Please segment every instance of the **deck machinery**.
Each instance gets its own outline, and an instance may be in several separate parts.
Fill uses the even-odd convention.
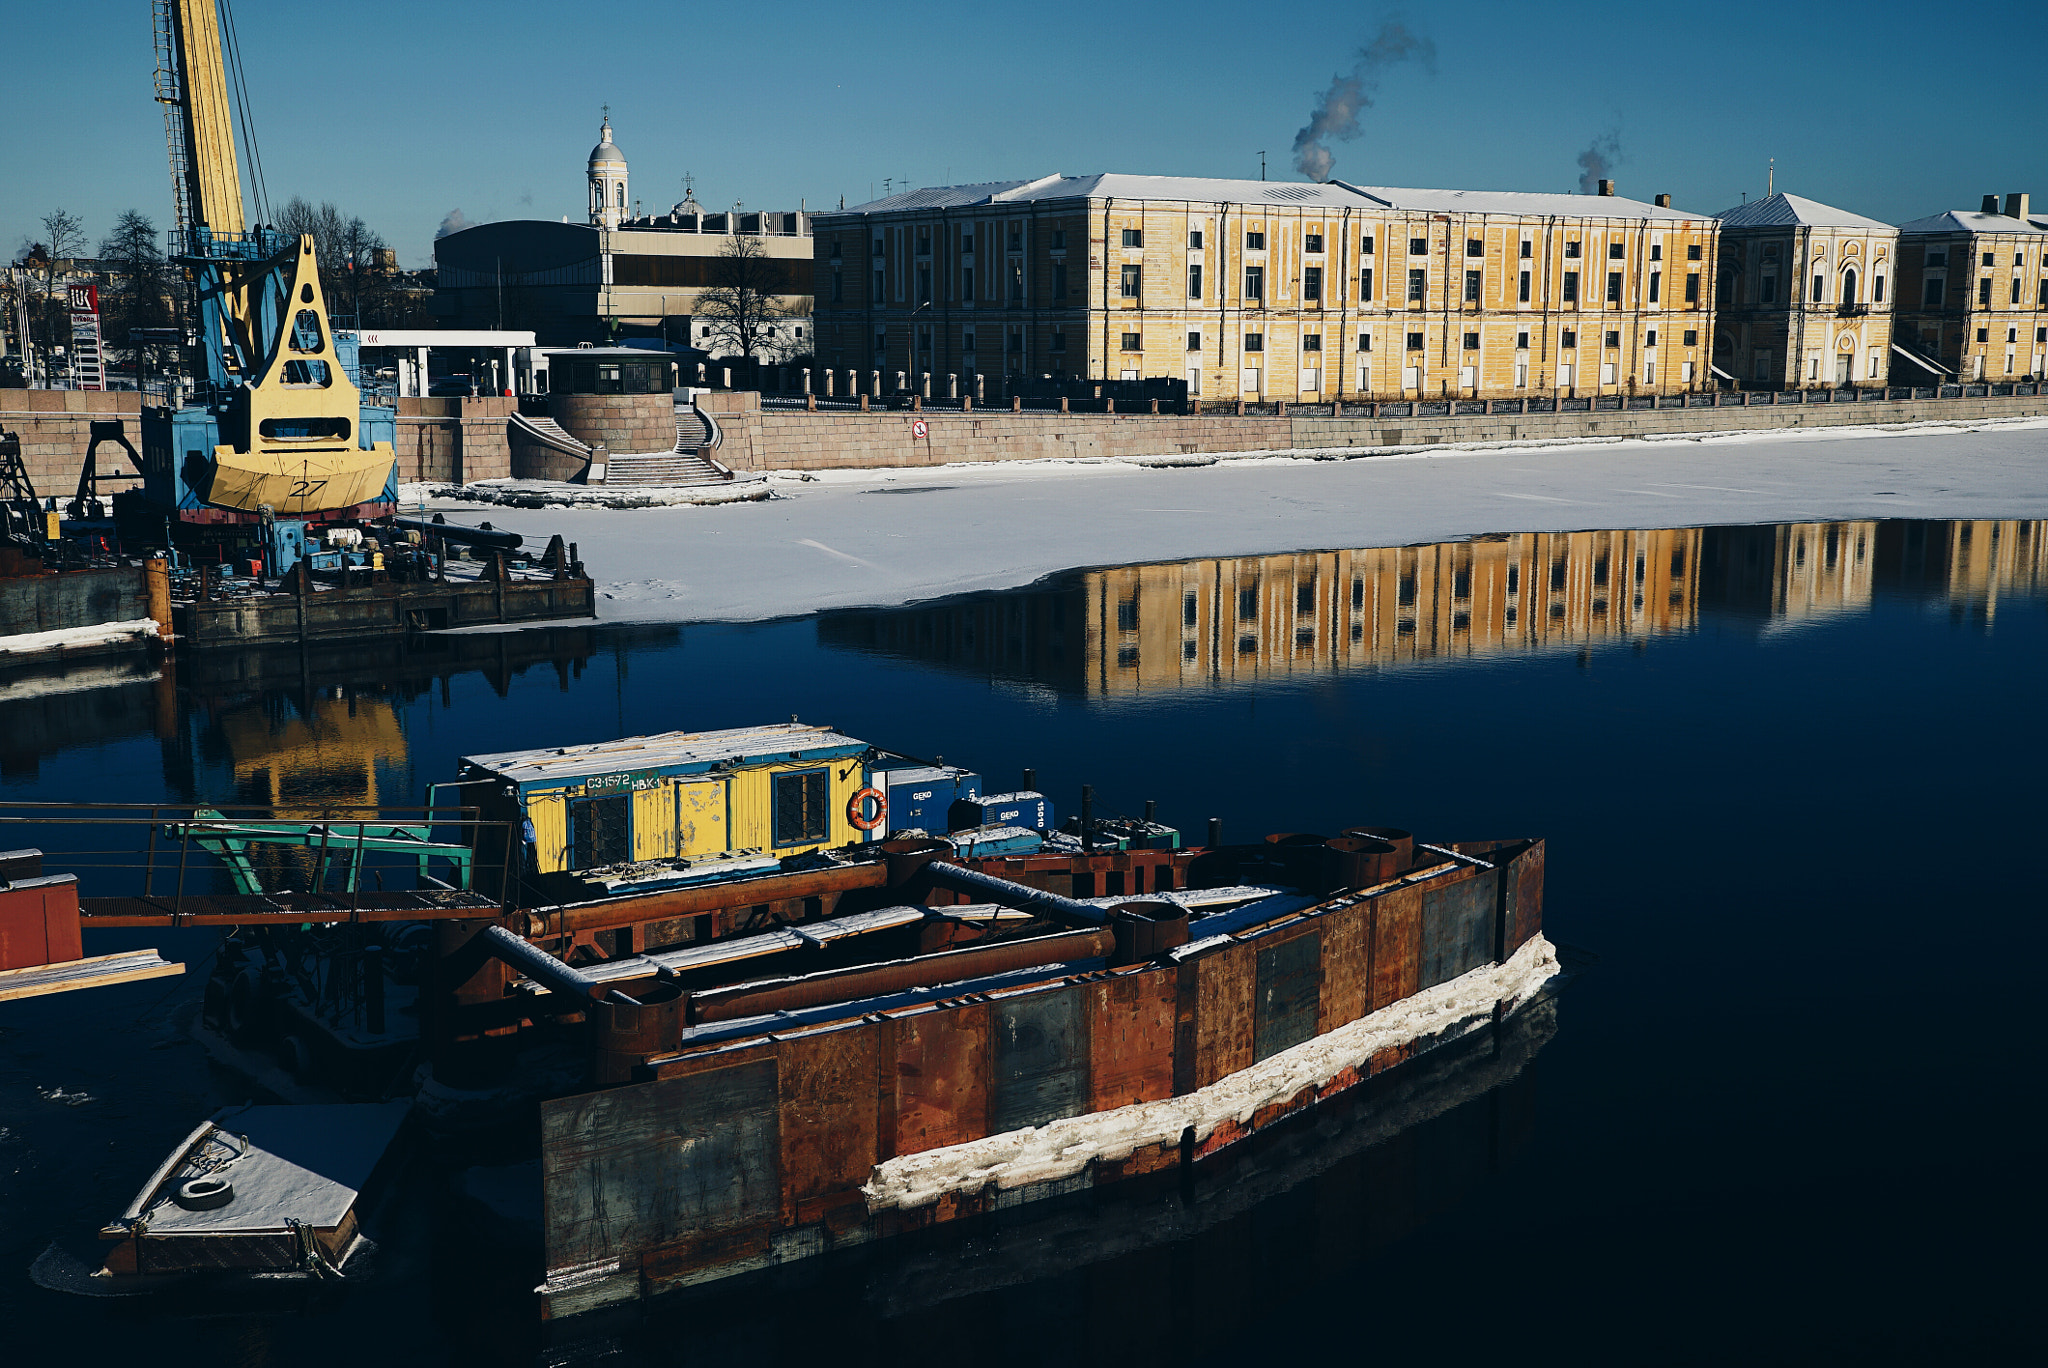
[[[360,388],[355,337],[335,334],[326,308],[314,239],[248,222],[236,150],[221,19],[215,0],[154,0],[158,100],[165,106],[176,219],[174,260],[192,282],[196,390],[182,407],[148,407],[143,414],[142,488],[116,497],[117,515],[134,532],[191,547],[261,542],[275,519],[331,523],[385,515],[396,507],[395,410],[366,402]]]

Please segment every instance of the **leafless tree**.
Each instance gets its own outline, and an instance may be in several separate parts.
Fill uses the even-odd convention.
[[[85,250],[87,242],[82,218],[58,207],[39,219],[44,239],[30,249],[30,262],[35,297],[31,303],[32,323],[45,349],[70,345],[68,299],[59,300],[60,282],[65,281],[73,268],[73,263]]]
[[[695,310],[698,325],[710,328],[708,350],[751,358],[771,352],[777,338],[768,331],[794,315],[781,291],[786,275],[784,263],[770,256],[759,237],[737,233],[729,238],[711,264],[711,285],[700,293]]]
[[[133,208],[118,215],[111,233],[101,241],[97,251],[111,282],[101,301],[107,341],[125,346],[131,329],[167,327],[174,321],[170,289],[170,279],[154,221]]]

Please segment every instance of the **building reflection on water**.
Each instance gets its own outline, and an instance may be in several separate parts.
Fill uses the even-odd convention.
[[[1955,617],[1991,623],[2004,595],[2038,592],[2048,575],[2042,522],[1939,522],[1892,520],[1726,527],[1494,535],[1433,545],[1180,562],[1063,574],[1032,588],[980,594],[914,608],[833,612],[818,619],[821,643],[1107,698],[1471,657],[1585,648],[1695,629],[1710,616],[1781,627],[1868,607],[1879,594],[1946,602]]]

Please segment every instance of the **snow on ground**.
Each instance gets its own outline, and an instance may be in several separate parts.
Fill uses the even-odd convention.
[[[1019,587],[1061,569],[1446,541],[1490,533],[1878,518],[2048,518],[2048,419],[1762,433],[1725,433],[1563,444],[1438,447],[1361,459],[1356,451],[1218,458],[1214,464],[1178,468],[1129,460],[1020,462],[771,475],[775,499],[707,508],[525,510],[434,500],[427,505],[467,524],[486,517],[541,544],[555,532],[576,543],[599,586],[599,618],[609,621],[754,621],[835,608],[890,606],[967,591]]]

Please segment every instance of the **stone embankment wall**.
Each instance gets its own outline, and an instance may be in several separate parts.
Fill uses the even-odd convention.
[[[673,450],[676,438],[673,395],[666,391],[658,394],[581,394],[553,393],[548,396],[548,414],[564,429],[586,445],[604,444],[613,455],[654,453]]]
[[[506,421],[517,405],[511,398],[399,398],[395,448],[400,480],[464,482],[508,476],[510,463]],[[121,418],[127,439],[140,450],[141,395],[132,391],[0,390],[0,429],[19,433],[25,463],[39,495],[69,495],[75,488],[90,440],[91,421]],[[102,472],[129,470],[125,455],[118,447],[102,446]]]
[[[1001,410],[894,412],[762,410],[754,394],[708,396],[725,438],[717,459],[734,468],[812,470],[1018,460],[1164,456],[1294,449],[1397,446],[1808,428],[2048,416],[2048,396],[1798,404],[1419,417],[1198,416],[1013,413]],[[916,438],[913,423],[922,418],[928,435]]]

